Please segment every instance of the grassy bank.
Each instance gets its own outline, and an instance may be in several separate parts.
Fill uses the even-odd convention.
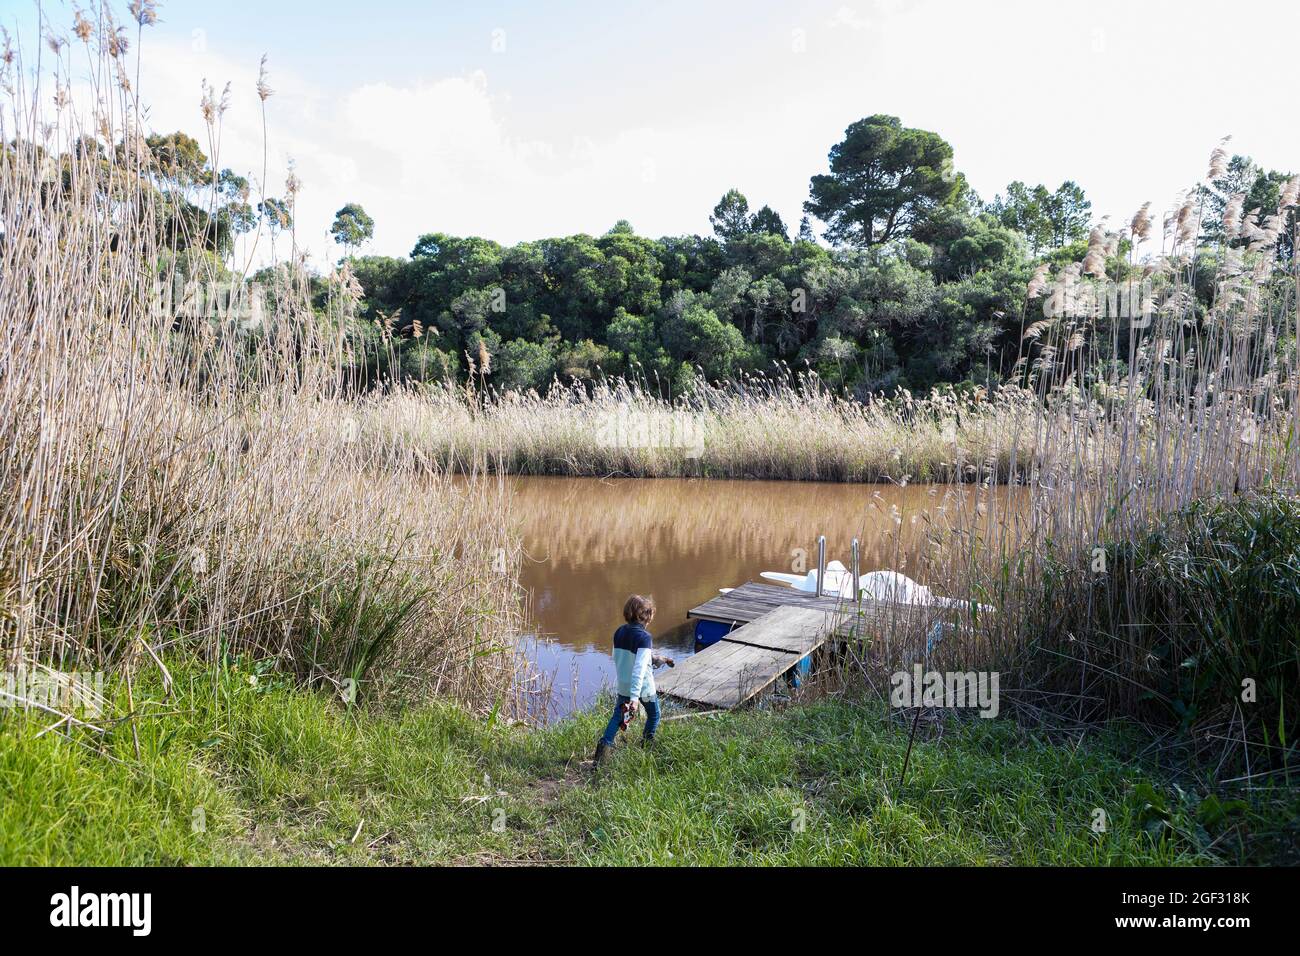
[[[1143,740],[1118,726],[1053,740],[1004,720],[952,721],[920,732],[905,784],[898,783],[908,729],[877,705],[829,701],[779,712],[763,711],[666,721],[656,752],[623,743],[596,778],[584,764],[604,715],[588,712],[542,732],[475,718],[451,704],[435,704],[388,716],[352,710],[272,674],[190,667],[177,669],[173,694],[165,699],[160,684],[135,686],[136,718],[102,734],[39,732],[50,722],[8,710],[0,720],[0,864],[530,863],[615,864],[1183,864],[1284,861],[1296,811],[1257,791],[1249,809],[1206,799],[1194,782],[1171,780],[1152,761],[1135,761]],[[1105,832],[1092,829],[1099,809],[1105,812]]]

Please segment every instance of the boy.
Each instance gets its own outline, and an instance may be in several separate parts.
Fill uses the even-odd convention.
[[[635,714],[639,703],[645,707],[646,723],[643,733],[643,745],[652,746],[660,717],[652,668],[665,663],[672,665],[671,658],[653,656],[652,639],[647,627],[656,613],[653,599],[633,594],[624,605],[623,614],[626,623],[615,632],[613,652],[617,677],[617,697],[613,714],[602,738],[597,745],[593,762],[598,766],[615,740],[615,736],[623,724],[625,704],[629,720]]]

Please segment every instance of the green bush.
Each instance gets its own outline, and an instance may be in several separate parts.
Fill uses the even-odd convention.
[[[1204,719],[1229,720],[1234,712],[1261,737],[1271,757],[1292,757],[1300,727],[1300,499],[1272,492],[1216,503],[1199,503],[1180,513],[1153,534],[1139,553],[1154,600],[1151,625],[1156,629],[1155,654],[1167,663],[1165,691],[1185,724]]]
[[[1088,591],[1072,601],[1076,612],[1059,614],[1052,649],[1070,648],[1067,672],[1087,671],[1087,684],[1106,697],[1113,711],[1121,697],[1137,704],[1139,714],[1188,729],[1231,728],[1231,738],[1248,746],[1252,770],[1293,765],[1300,728],[1300,499],[1277,492],[1263,492],[1222,500],[1203,500],[1169,516],[1141,536],[1105,548],[1105,574],[1090,574]],[[1045,600],[1060,602],[1059,581],[1049,577]],[[1244,762],[1245,750],[1236,747],[1232,768]]]

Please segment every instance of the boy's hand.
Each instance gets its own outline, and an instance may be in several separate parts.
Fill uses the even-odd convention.
[[[628,710],[629,716],[634,716],[637,712],[639,705],[639,701],[633,698],[628,705]]]

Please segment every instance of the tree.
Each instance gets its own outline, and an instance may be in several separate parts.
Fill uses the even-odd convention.
[[[720,317],[739,325],[748,310],[746,298],[752,281],[752,275],[743,267],[732,267],[723,271],[714,282],[707,297],[707,305]]]
[[[1072,181],[1065,181],[1049,198],[1046,205],[1046,211],[1051,230],[1052,246],[1057,248],[1088,237],[1091,223],[1091,203],[1086,199],[1082,188]]]
[[[623,356],[623,372],[634,377],[646,376],[655,371],[667,376],[672,364],[663,348],[652,318],[633,315],[620,306],[606,328],[606,343],[613,352]]]
[[[223,232],[229,236],[241,235],[250,231],[256,226],[257,216],[250,202],[250,188],[247,178],[235,174],[231,169],[222,169],[217,181],[217,194],[220,204],[217,215]]]
[[[224,256],[232,253],[235,237],[251,230],[256,223],[256,215],[249,201],[250,188],[247,179],[226,168],[217,173],[195,139],[178,130],[169,134],[153,134],[145,140],[150,159],[150,172],[160,191],[174,200],[159,218],[160,237],[165,245],[180,248],[197,243],[207,250]],[[118,145],[119,159],[126,156],[126,145]]]
[[[258,212],[268,227],[271,235],[273,249],[276,236],[281,232],[290,229],[293,223],[293,217],[288,203],[275,197],[268,197],[258,204]]]
[[[152,158],[153,171],[167,183],[175,186],[188,195],[191,190],[210,183],[212,177],[207,158],[196,140],[184,132],[178,131],[168,134],[155,134],[148,137],[145,142]]]
[[[348,203],[338,211],[330,231],[336,242],[349,250],[354,250],[373,237],[374,229],[374,221],[365,211],[359,203]]]
[[[1005,198],[999,194],[987,208],[1005,227],[1016,230],[1024,235],[1034,256],[1062,247],[1086,238],[1089,232],[1091,203],[1087,200],[1081,187],[1071,181],[1063,182],[1055,192],[1049,192],[1046,186],[1040,184],[1030,189],[1024,182],[1016,181],[1008,185]]]
[[[765,341],[768,323],[779,323],[788,311],[790,303],[790,294],[784,283],[775,276],[770,275],[751,282],[745,293],[749,311],[749,339],[760,344]]]
[[[556,358],[549,342],[537,343],[516,339],[504,342],[498,350],[493,363],[493,381],[499,388],[521,390],[534,389],[542,390],[555,372]]]
[[[750,233],[765,233],[788,239],[788,229],[778,213],[773,210],[770,206],[764,205],[752,218],[750,222]]]
[[[1020,181],[1013,181],[1006,187],[1006,195],[996,195],[988,210],[1006,227],[1016,230],[1026,237],[1032,253],[1037,256],[1050,245],[1050,229],[1045,208],[1048,193],[1045,186],[1040,185],[1031,189]]]
[[[606,309],[624,307],[635,314],[649,314],[658,309],[661,303],[661,264],[656,254],[658,245],[652,240],[629,232],[610,232],[595,242],[606,258],[603,272]]]
[[[541,311],[552,317],[563,338],[570,342],[578,342],[599,334],[610,311],[610,298],[612,274],[607,257],[597,241],[586,234],[540,241],[547,283]],[[607,238],[611,242],[636,238],[616,235]]]
[[[875,115],[848,126],[844,140],[831,148],[829,155],[830,173],[811,177],[810,196],[803,209],[828,225],[824,236],[835,244],[876,245],[905,234],[935,208],[955,201],[964,191],[964,180],[953,171],[951,146],[936,133],[903,127],[898,117]]]
[[[609,349],[589,339],[584,339],[563,349],[557,360],[560,374],[570,379],[581,381],[591,381],[600,377],[606,368],[615,361],[615,356]]]
[[[408,263],[404,260],[392,257],[366,256],[353,259],[351,263],[352,272],[366,294],[358,314],[366,322],[383,321],[401,308],[409,299],[409,274]],[[399,331],[405,332],[410,329],[411,318],[404,311],[398,326]]]
[[[974,215],[952,208],[938,212],[915,230],[914,238],[929,245],[931,253],[929,266],[935,277],[943,281],[949,281],[1011,261],[1023,260],[1026,252],[1023,232],[1006,225],[991,212]]]
[[[716,235],[725,242],[737,239],[751,231],[748,202],[745,196],[736,189],[732,188],[727,191],[713,210],[710,221]]]
[[[677,237],[664,237],[656,241],[656,254],[662,267],[663,293],[665,298],[677,291],[688,290],[698,292],[707,290],[718,273],[724,266],[726,257],[723,246],[715,237],[693,235]]]
[[[736,327],[719,319],[713,310],[706,307],[704,297],[697,297],[689,292],[678,292],[662,309],[662,340],[667,351],[673,358],[700,365],[707,377],[718,379],[729,377],[743,365],[748,355],[743,337]]]

